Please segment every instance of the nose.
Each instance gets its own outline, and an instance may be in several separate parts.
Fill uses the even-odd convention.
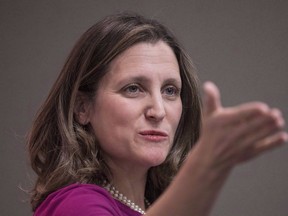
[[[166,115],[166,112],[163,99],[160,93],[159,95],[151,96],[149,99],[149,101],[146,110],[145,115],[147,119],[157,122],[161,121]]]

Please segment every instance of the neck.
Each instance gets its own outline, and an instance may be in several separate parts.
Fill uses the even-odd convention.
[[[139,206],[141,209],[145,210],[145,204],[144,200],[145,192],[145,188],[147,176],[147,173],[148,169],[130,166],[126,164],[125,166],[120,164],[121,163],[114,163],[110,162],[109,165],[110,169],[111,169],[113,181],[111,183],[116,189],[130,200]]]

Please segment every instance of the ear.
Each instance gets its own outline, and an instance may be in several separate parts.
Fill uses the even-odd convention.
[[[86,95],[82,92],[78,91],[76,98],[76,99],[74,107],[74,116],[77,122],[82,125],[86,125],[88,124],[90,120],[89,121],[89,116],[91,104],[92,103],[88,96]]]

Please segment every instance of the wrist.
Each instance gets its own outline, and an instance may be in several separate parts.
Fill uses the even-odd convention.
[[[229,174],[233,168],[233,165],[226,163],[220,162],[213,157],[213,155],[208,152],[203,148],[203,144],[199,142],[195,146],[189,154],[186,161],[187,164],[186,169],[192,169],[188,171],[195,174],[195,170],[196,171],[203,175],[214,179],[221,178]]]

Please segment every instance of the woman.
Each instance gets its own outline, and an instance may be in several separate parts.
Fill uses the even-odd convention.
[[[224,182],[235,165],[252,158],[287,141],[287,134],[282,131],[284,120],[279,110],[270,108],[262,103],[250,103],[230,108],[222,108],[220,101],[220,96],[214,84],[208,82],[204,86],[205,95],[202,126],[200,125],[202,113],[197,78],[190,60],[171,32],[155,20],[150,20],[135,14],[119,14],[104,18],[89,29],[75,45],[47,99],[41,108],[34,123],[28,140],[32,167],[38,176],[32,196],[32,205],[36,215],[142,215],[194,215],[201,216],[208,215],[217,196]]]

